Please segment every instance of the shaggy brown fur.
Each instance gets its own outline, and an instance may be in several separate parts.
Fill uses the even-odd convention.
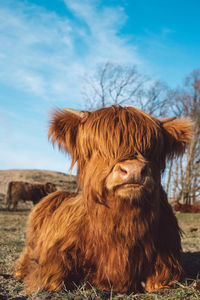
[[[39,202],[41,198],[45,197],[48,194],[56,191],[56,187],[55,184],[49,182],[45,184],[41,184],[25,182],[21,181],[12,181],[10,182],[9,182],[7,191],[6,200],[7,209],[9,210],[11,206],[14,211],[16,211],[18,202],[21,200],[25,201],[28,200],[32,201],[35,204]]]
[[[125,292],[146,290],[153,291],[169,285],[180,278],[182,273],[180,231],[171,207],[168,203],[166,194],[161,185],[161,174],[165,167],[165,161],[183,153],[192,136],[192,125],[190,121],[185,119],[180,119],[163,123],[159,120],[131,107],[112,106],[91,112],[85,112],[80,116],[66,110],[54,112],[49,132],[51,139],[72,156],[72,167],[77,161],[79,177],[79,184],[82,189],[82,194],[70,194],[66,192],[56,192],[46,197],[36,205],[29,218],[26,246],[23,253],[17,263],[16,277],[23,279],[30,292],[40,289],[59,290],[65,282],[67,288],[84,281],[103,290],[110,290],[112,285],[114,292]]]

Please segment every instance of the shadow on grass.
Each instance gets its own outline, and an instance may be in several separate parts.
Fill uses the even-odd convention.
[[[186,279],[197,280],[195,279],[200,279],[200,252],[186,252],[182,254],[183,260],[183,265],[185,273],[185,275]]]
[[[10,210],[5,209],[7,208],[2,208],[1,206],[0,211],[1,212],[5,212],[15,214],[19,213],[23,213],[27,212],[27,213],[31,211],[31,209],[29,208],[17,209],[16,211]]]
[[[11,299],[16,300],[24,300],[28,298],[27,296],[17,297],[12,298],[8,298],[8,297],[1,294],[0,295],[0,299],[2,300],[6,300],[10,299],[13,300]]]

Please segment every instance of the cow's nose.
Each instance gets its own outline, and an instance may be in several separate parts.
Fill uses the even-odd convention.
[[[118,177],[122,182],[126,182],[141,183],[147,175],[148,169],[147,164],[144,162],[143,162],[136,160],[129,160],[127,161],[121,162],[115,165],[113,171],[116,177]]]

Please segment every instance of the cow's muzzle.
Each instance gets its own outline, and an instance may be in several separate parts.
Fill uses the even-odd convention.
[[[116,164],[107,178],[106,185],[109,190],[112,187],[120,186],[125,185],[131,185],[132,187],[136,187],[142,185],[145,181],[146,179],[149,175],[149,168],[148,163],[134,159],[135,160],[127,160]]]

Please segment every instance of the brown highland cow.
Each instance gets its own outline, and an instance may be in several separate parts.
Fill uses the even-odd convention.
[[[59,290],[64,283],[67,289],[73,287],[73,283],[79,284],[84,281],[97,288],[108,291],[112,287],[114,292],[154,291],[167,286],[179,279],[182,273],[180,230],[171,207],[168,203],[166,194],[161,185],[161,174],[165,168],[165,161],[183,153],[192,136],[192,125],[190,120],[170,118],[161,120],[150,116],[140,110],[130,107],[113,106],[90,112],[80,112],[69,109],[55,111],[52,120],[49,133],[53,143],[57,142],[72,158],[72,167],[77,161],[79,178],[79,184],[82,189],[82,194],[72,194],[60,191],[46,197],[36,205],[30,216],[29,221],[25,249],[17,263],[16,277],[23,280],[31,293],[40,289],[53,290]]]
[[[18,202],[22,200],[25,202],[25,201],[29,200],[33,202],[33,204],[35,204],[39,202],[41,198],[45,197],[48,194],[56,191],[56,187],[55,184],[48,182],[45,184],[32,183],[20,181],[10,181],[8,185],[7,193],[6,198],[6,205],[8,210],[10,210],[11,206],[14,211],[16,211]]]

